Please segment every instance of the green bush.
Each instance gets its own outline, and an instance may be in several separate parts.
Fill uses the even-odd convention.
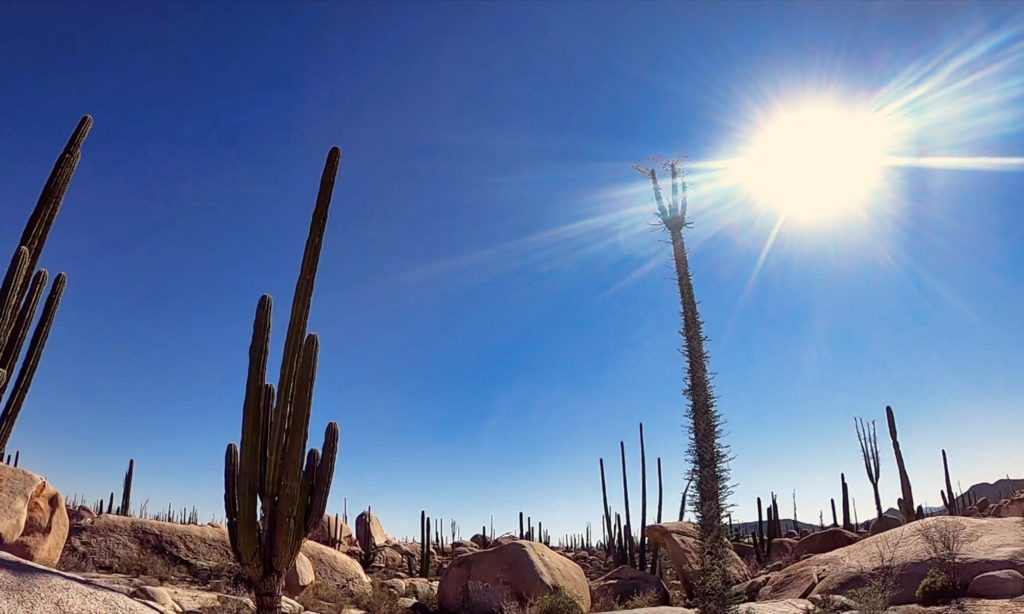
[[[957,589],[956,581],[952,574],[948,571],[937,568],[931,568],[918,587],[916,593],[917,601],[922,605],[930,606],[949,602],[956,597]]]
[[[578,601],[570,594],[560,589],[556,591],[545,595],[531,602],[528,608],[529,614],[583,614],[583,609]]]

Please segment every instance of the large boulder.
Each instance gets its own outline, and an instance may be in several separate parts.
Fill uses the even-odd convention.
[[[337,515],[325,514],[319,523],[315,525],[308,539],[329,547],[347,546],[346,547],[358,546],[358,543],[354,536],[352,529]]]
[[[791,538],[778,538],[771,541],[770,549],[770,558],[772,562],[780,561],[785,564],[794,558],[794,551],[799,541]]]
[[[26,470],[0,464],[0,550],[49,567],[54,567],[59,560],[68,535],[69,519],[62,495],[42,477]]]
[[[561,590],[578,601],[584,612],[589,612],[591,604],[590,591],[586,576],[580,566],[542,544],[529,541],[517,541],[497,547],[463,555],[454,559],[442,575],[437,593],[438,605],[443,612],[494,612],[504,604],[518,603],[521,607],[544,595]]]
[[[92,614],[96,613],[115,614],[159,614],[172,611],[160,607],[155,604],[146,604],[75,575],[65,573],[26,561],[6,553],[0,553],[0,614]]]
[[[307,540],[302,544],[301,553],[310,560],[317,581],[325,583],[348,592],[357,591],[361,592],[369,589],[370,582],[361,565],[356,560],[344,553],[311,541]]]
[[[699,530],[696,524],[686,522],[668,522],[648,525],[645,529],[645,534],[650,541],[659,545],[666,550],[672,562],[683,589],[687,595],[694,595],[693,588],[700,562],[700,553]],[[750,578],[750,572],[748,567],[729,545],[725,544],[726,565],[734,584],[746,581]]]
[[[592,601],[603,601],[610,602],[620,605],[634,597],[642,595],[653,595],[655,604],[663,606],[670,604],[670,594],[665,584],[660,578],[627,566],[621,566],[590,582],[590,588]]]
[[[1013,517],[1019,518],[1024,516],[1024,494],[1018,494],[1008,500],[1000,506],[999,512],[999,516],[1004,518]]]
[[[811,556],[774,574],[771,581],[759,594],[759,599],[780,599],[804,592],[809,584],[814,585],[810,595],[844,595],[855,589],[865,586],[868,578],[892,572],[896,590],[891,603],[895,605],[914,603],[916,590],[928,571],[937,565],[937,557],[928,544],[928,534],[950,535],[961,531],[957,573],[958,583],[965,586],[974,578],[983,573],[1008,569],[1024,573],[1024,532],[1019,519],[973,518],[938,516],[916,521],[903,527],[865,538],[854,544],[828,553]]]
[[[301,551],[297,556],[295,562],[285,575],[284,594],[290,597],[296,597],[315,581],[315,574],[312,565],[307,557]]]
[[[389,537],[384,529],[378,516],[371,511],[367,510],[359,514],[356,519],[356,540],[365,553],[367,551],[372,551],[383,546],[389,541]]]
[[[967,589],[967,594],[973,597],[989,599],[1010,599],[1024,595],[1024,575],[1015,570],[1005,569],[980,574],[972,579]]]
[[[240,573],[231,551],[226,530],[205,525],[188,525],[112,515],[103,515],[72,527],[60,565],[61,569],[79,572],[82,561],[88,561],[86,569],[152,575],[157,569],[170,570],[198,583],[229,577]],[[369,581],[359,564],[346,554],[306,539],[300,551],[311,563],[316,579],[340,589],[363,590],[369,586]]]
[[[887,514],[885,514],[871,521],[868,533],[872,536],[894,529],[898,528],[904,525],[904,521],[896,516]]]
[[[793,551],[794,557],[799,560],[805,556],[826,553],[845,547],[860,541],[860,536],[854,533],[835,526],[818,532],[812,533],[800,540],[796,545]]]

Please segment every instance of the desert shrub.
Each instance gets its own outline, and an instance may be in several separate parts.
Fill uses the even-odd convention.
[[[355,607],[371,614],[399,614],[404,610],[399,605],[397,596],[382,582],[378,580],[374,580],[371,584],[370,590],[366,592],[357,593],[352,600]]]
[[[217,597],[217,605],[209,606],[204,606],[196,610],[201,614],[254,614],[255,608],[247,602],[238,599],[234,599],[227,597]]]
[[[945,518],[938,518],[934,521],[916,525],[918,535],[922,540],[933,559],[936,567],[955,578],[956,567],[959,563],[967,538],[965,525],[959,518],[949,517]]]
[[[810,605],[804,607],[801,614],[839,614],[849,611],[844,603],[832,595],[823,595],[813,600]]]
[[[328,614],[339,614],[347,607],[350,600],[349,595],[332,585],[315,579],[296,599],[306,610]]]
[[[583,609],[575,597],[561,588],[551,593],[546,594],[534,600],[527,606],[527,614],[583,614]]]
[[[607,612],[619,610],[626,610],[660,606],[658,593],[652,590],[647,592],[637,594],[627,599],[620,601],[607,591],[602,591],[592,595],[592,599],[591,612]]]
[[[610,612],[620,609],[619,604],[612,595],[607,592],[600,592],[592,596],[592,601],[591,612]]]
[[[859,614],[884,614],[888,610],[892,595],[880,589],[875,585],[869,585],[850,591],[847,596],[857,605]]]
[[[936,605],[949,602],[957,596],[957,586],[955,577],[947,570],[935,567],[930,569],[918,587],[915,594],[918,602],[924,606]]]
[[[413,586],[407,586],[404,597],[416,599],[419,603],[423,604],[426,608],[432,612],[435,612],[439,610],[436,591],[431,591],[425,596],[421,597]]]
[[[904,528],[887,532],[882,539],[876,542],[874,559],[870,568],[861,571],[861,575],[865,582],[865,586],[855,589],[847,595],[857,606],[860,614],[884,614],[888,609],[892,599],[899,589],[899,579],[904,568],[899,561],[898,553],[904,534]]]
[[[114,573],[133,576],[148,576],[156,578],[162,581],[167,581],[187,574],[187,570],[183,567],[170,562],[166,557],[147,552],[129,549],[118,552],[116,557],[109,562],[111,569]]]
[[[633,596],[628,599],[622,604],[622,608],[627,610],[660,606],[660,600],[657,591],[652,590],[646,592],[640,593]]]

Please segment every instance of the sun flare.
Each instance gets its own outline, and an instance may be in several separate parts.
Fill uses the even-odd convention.
[[[775,117],[758,132],[745,153],[733,166],[734,178],[758,205],[771,208],[788,220],[805,223],[832,222],[859,207],[869,205],[871,197],[881,185],[895,135],[895,129],[882,117],[831,104],[807,104]]]

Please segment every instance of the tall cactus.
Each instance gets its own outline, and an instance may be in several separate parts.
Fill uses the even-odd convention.
[[[657,467],[658,485],[658,491],[656,523],[661,525],[662,521],[663,501],[663,491],[662,468],[661,458],[658,457],[656,463]],[[656,540],[653,546],[651,558],[651,573],[654,575],[659,575],[659,544]]]
[[[946,451],[942,448],[942,456],[944,473],[944,477],[946,488],[946,495],[944,500],[944,504],[946,507],[949,515],[959,515],[960,511],[961,511],[957,503],[955,494],[952,487],[950,477],[948,466]]]
[[[850,507],[848,485],[845,479],[845,474],[841,473],[842,506],[843,523],[842,526],[844,530],[853,531],[855,530],[855,526],[850,522]]]
[[[905,522],[909,523],[917,519],[916,508],[914,503],[912,489],[897,435],[897,429],[893,411],[891,406],[886,406],[886,411],[889,434],[891,439],[897,464],[900,481],[902,497],[899,499],[900,511],[904,518]]]
[[[603,458],[599,458],[599,463],[601,482],[603,509],[604,525],[603,530],[606,531],[606,550],[610,555],[614,553],[614,541],[612,538],[614,534],[611,512],[608,502],[605,472]]]
[[[647,571],[647,544],[645,530],[647,519],[647,487],[646,458],[643,426],[642,421],[639,426],[641,461],[641,520],[638,550],[639,560],[639,569],[642,571]]]
[[[121,505],[119,509],[120,516],[131,516],[131,496],[134,472],[134,459],[130,459],[129,465],[124,477],[123,484]]]
[[[25,227],[0,288],[0,401],[12,379],[16,365],[34,318],[49,273],[44,269],[36,270],[47,239],[81,158],[81,148],[94,123],[90,115],[82,117],[53,168]],[[12,390],[0,414],[0,458],[2,458],[32,382],[52,326],[55,315],[67,284],[67,276],[61,272],[53,281],[40,318],[35,327]]]
[[[627,478],[626,458],[625,455],[624,442],[620,440],[620,449],[625,515],[624,535],[627,551],[627,559],[626,563],[631,567],[636,568],[636,551],[633,538],[629,500],[629,492]]]
[[[323,518],[333,475],[339,436],[338,423],[332,422],[326,427],[322,451],[306,449],[319,347],[318,336],[306,332],[318,262],[341,153],[338,148],[332,148],[327,156],[294,295],[277,388],[265,381],[269,354],[272,300],[265,294],[257,305],[249,354],[249,364],[243,414],[240,448],[233,443],[227,445],[225,465],[225,508],[232,552],[254,588],[259,614],[279,614],[282,610],[282,589],[285,576],[300,551],[303,540]]]
[[[716,408],[702,323],[698,310],[683,232],[688,225],[686,188],[681,164],[676,160],[667,164],[671,179],[671,199],[665,202],[655,169],[639,169],[651,182],[660,220],[670,235],[682,310],[682,330],[687,367],[685,382],[689,405],[686,412],[690,422],[688,456],[691,461],[697,487],[697,495],[695,509],[700,530],[701,553],[696,585],[695,600],[702,614],[720,614],[728,609],[733,578],[728,563],[727,543],[723,531],[723,523],[729,490],[728,450],[722,443],[722,419]]]

